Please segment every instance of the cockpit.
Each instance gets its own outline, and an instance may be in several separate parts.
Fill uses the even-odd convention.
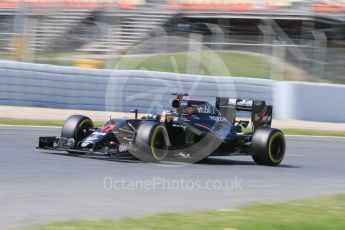
[[[216,116],[220,115],[220,112],[212,105],[206,101],[201,100],[189,99],[174,99],[172,103],[172,107],[176,108],[176,113],[179,115],[212,115]]]

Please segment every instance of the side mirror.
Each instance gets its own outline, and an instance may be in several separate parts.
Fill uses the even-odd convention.
[[[135,119],[137,119],[138,115],[138,109],[132,109],[131,112],[134,113],[135,113]]]
[[[176,99],[175,98],[172,102],[172,107],[174,108],[178,108],[180,103],[180,101]]]

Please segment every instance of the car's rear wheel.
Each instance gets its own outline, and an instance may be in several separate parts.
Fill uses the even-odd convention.
[[[74,141],[73,148],[76,148],[78,143],[83,139],[84,139],[89,132],[89,130],[93,128],[94,126],[92,120],[88,117],[81,115],[72,115],[65,120],[64,125],[61,132],[61,137],[69,138],[73,138]]]
[[[258,129],[254,134],[252,141],[252,157],[255,162],[260,165],[275,166],[280,164],[284,158],[285,155],[286,145],[284,134],[278,129],[267,128]]]
[[[135,141],[138,150],[137,154],[139,155],[137,157],[144,161],[151,162],[158,162],[163,160],[167,157],[168,153],[168,148],[169,140],[168,133],[165,127],[161,124],[148,122],[143,124],[139,127]]]

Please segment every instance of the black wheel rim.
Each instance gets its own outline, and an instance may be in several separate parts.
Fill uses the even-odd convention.
[[[270,151],[273,158],[278,161],[281,160],[284,155],[285,151],[285,143],[284,139],[280,134],[273,139],[270,147],[271,147]]]
[[[154,138],[153,142],[152,151],[153,151],[152,153],[156,160],[163,160],[165,157],[167,153],[167,145],[165,141],[164,133],[162,131],[158,131],[156,135],[152,138]]]
[[[92,128],[92,124],[90,122],[86,122],[84,123],[79,127],[77,129],[76,137],[76,141],[80,141],[85,138],[85,135],[90,128]]]

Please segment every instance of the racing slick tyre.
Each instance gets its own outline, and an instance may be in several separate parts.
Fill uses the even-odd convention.
[[[135,141],[137,147],[138,153],[137,151],[138,156],[137,157],[142,160],[148,162],[158,162],[164,160],[168,154],[168,146],[170,142],[166,128],[162,125],[158,123],[149,122],[143,124],[139,127]]]
[[[69,138],[73,138],[74,140],[74,146],[72,147],[76,148],[79,141],[80,142],[87,134],[88,136],[89,129],[93,128],[94,126],[92,120],[88,117],[81,115],[72,115],[65,120],[64,125],[61,132],[61,137]]]
[[[252,157],[255,162],[260,165],[274,166],[279,165],[282,161],[285,155],[286,144],[284,135],[281,131],[277,129],[267,128],[261,128],[256,131],[253,136],[252,141]]]

